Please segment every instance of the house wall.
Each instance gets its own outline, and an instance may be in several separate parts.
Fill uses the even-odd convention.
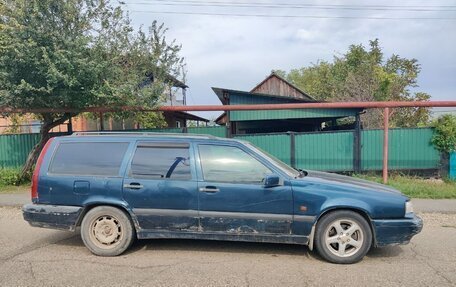
[[[186,127],[186,120],[184,119],[174,117],[169,115],[165,113],[164,114],[165,122],[166,122],[168,127],[171,128],[182,127]],[[178,124],[179,122],[179,126]]]
[[[19,128],[17,132],[13,129],[13,123],[11,119],[7,117],[0,118],[0,134],[9,133],[39,133],[41,128],[41,122],[30,114],[25,114],[27,115],[22,116],[19,124]],[[67,125],[66,123],[53,128],[50,132],[67,132]]]
[[[303,99],[308,99],[308,97],[303,96],[303,94],[294,87],[275,76],[273,76],[267,80],[259,86],[255,88],[250,92],[255,93],[261,93],[265,94],[278,95],[282,96]]]

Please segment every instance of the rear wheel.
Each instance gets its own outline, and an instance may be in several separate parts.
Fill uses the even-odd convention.
[[[100,256],[116,256],[121,254],[130,246],[133,241],[135,232],[130,219],[126,213],[120,209],[109,206],[100,206],[92,209],[85,215],[81,224],[81,236],[84,243],[89,250],[93,253]]]
[[[362,259],[370,249],[372,241],[372,233],[369,225],[365,219],[359,214],[352,211],[344,210],[332,212],[326,215],[318,222],[316,230],[315,243],[317,250],[322,257],[328,261],[335,263],[344,264],[356,263]]]

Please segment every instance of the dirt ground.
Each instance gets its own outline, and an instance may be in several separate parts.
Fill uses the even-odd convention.
[[[364,260],[355,265],[338,265],[327,263],[305,247],[294,245],[182,240],[149,240],[137,241],[130,250],[121,256],[113,258],[105,258],[92,255],[84,246],[78,233],[50,230],[30,227],[22,218],[21,210],[16,207],[2,207],[0,213],[0,286],[192,286],[456,286],[456,214],[443,214],[429,213],[421,214],[425,223],[422,233],[415,237],[409,245],[395,246],[372,250]]]

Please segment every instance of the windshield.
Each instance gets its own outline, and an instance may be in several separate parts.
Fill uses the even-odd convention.
[[[264,157],[266,158],[277,167],[283,171],[288,175],[292,177],[296,177],[300,176],[300,172],[297,170],[291,167],[285,163],[274,156],[259,148],[249,143],[245,143],[247,146]]]

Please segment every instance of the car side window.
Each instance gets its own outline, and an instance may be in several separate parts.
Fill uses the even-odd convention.
[[[189,151],[188,145],[160,146],[152,144],[139,144],[136,150],[132,160],[130,174],[133,177],[137,178],[160,179],[189,180],[191,179],[191,173]]]
[[[51,174],[72,175],[110,176],[118,176],[120,167],[125,154],[129,145],[129,142],[64,142],[59,145],[53,157],[49,170]]]
[[[200,155],[203,177],[205,181],[240,183],[261,183],[265,176],[272,173],[272,171],[256,159],[241,149],[237,147],[217,145],[199,145],[199,155]]]

